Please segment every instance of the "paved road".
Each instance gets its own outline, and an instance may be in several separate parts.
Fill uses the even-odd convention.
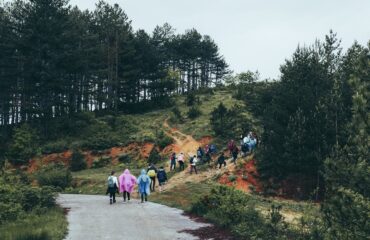
[[[186,233],[180,233],[181,230],[188,229],[192,230],[207,226],[206,224],[194,222],[187,217],[182,215],[184,211],[149,202],[143,204],[136,200],[132,200],[128,203],[123,203],[121,198],[114,205],[109,205],[109,199],[105,196],[66,194],[60,194],[57,201],[63,208],[70,208],[67,218],[69,223],[67,240],[101,240],[106,239],[113,240],[117,239],[132,240],[192,240],[198,238]]]

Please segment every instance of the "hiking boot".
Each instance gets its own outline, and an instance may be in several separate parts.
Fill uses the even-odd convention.
[[[145,202],[147,202],[147,197],[145,197]]]

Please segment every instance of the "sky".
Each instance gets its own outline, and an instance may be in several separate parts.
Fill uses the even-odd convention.
[[[254,71],[258,70],[262,78],[277,79],[280,74],[280,65],[284,64],[285,59],[290,59],[298,45],[312,45],[317,38],[323,40],[331,28],[342,41],[342,46],[344,50],[351,46],[355,40],[365,46],[370,39],[370,0],[224,0],[105,0],[110,3],[117,3],[121,6],[132,21],[134,29],[143,29],[151,33],[156,26],[167,22],[176,29],[178,33],[183,33],[188,29],[195,28],[202,34],[210,35],[220,47],[220,53],[224,56],[232,71],[238,73],[249,70]],[[71,0],[69,4],[76,5],[81,9],[88,9],[93,10],[98,0]]]

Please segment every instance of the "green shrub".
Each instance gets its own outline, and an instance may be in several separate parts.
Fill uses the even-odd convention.
[[[173,139],[165,134],[163,131],[159,131],[158,135],[157,133],[156,145],[160,147],[162,149],[169,145],[173,143]]]
[[[25,211],[29,211],[33,209],[39,204],[40,196],[40,190],[36,188],[27,186],[20,189],[22,193],[21,196],[22,196],[21,199],[22,206]]]
[[[154,148],[153,146],[153,148],[149,155],[148,159],[148,163],[151,164],[151,163],[155,164],[161,161],[161,156],[160,156],[158,151],[155,146]]]
[[[19,165],[20,164],[26,164],[32,157],[36,155],[38,148],[38,136],[35,130],[28,125],[24,123],[22,126],[16,129],[11,142],[7,155],[8,158],[11,163]]]
[[[103,156],[99,158],[94,160],[92,164],[92,168],[100,168],[106,166],[111,162],[112,158],[108,156]]]
[[[237,178],[235,175],[230,175],[229,177],[228,175],[228,180],[231,182],[235,182]]]
[[[176,123],[176,122],[183,123],[184,119],[180,110],[178,107],[179,106],[176,106],[171,109],[173,116],[173,118],[171,118],[172,121]]]
[[[43,146],[41,150],[43,154],[60,153],[65,151],[68,150],[68,145],[66,141],[64,140],[60,140],[56,142],[47,143],[47,144]]]
[[[50,240],[52,239],[46,231],[42,231],[40,232],[36,230],[33,231],[24,233],[18,235],[14,237],[14,240]]]
[[[219,186],[211,190],[210,194],[205,196],[194,203],[191,209],[191,212],[203,216],[214,223],[220,226],[231,230],[237,239],[245,240],[254,239],[299,239],[299,234],[287,228],[285,224],[283,224],[283,219],[280,213],[281,207],[272,206],[267,218],[261,215],[255,208],[255,203],[251,198],[251,197],[238,190],[224,186]]]
[[[194,92],[188,92],[186,96],[185,102],[187,106],[193,106],[195,103],[197,99],[196,100],[196,96]]]
[[[191,106],[193,107],[189,108],[187,115],[189,117],[187,118],[194,119],[200,116],[201,115],[201,111],[200,111],[199,107],[195,106]]]
[[[0,202],[0,224],[1,224],[8,221],[13,221],[17,219],[23,212],[22,210],[22,206],[18,203],[10,202],[12,203],[6,203]]]
[[[87,166],[84,155],[79,151],[73,151],[71,160],[70,165],[70,170],[73,171],[79,171],[85,169],[86,169]]]
[[[64,189],[69,186],[71,185],[72,180],[72,176],[70,171],[62,166],[58,165],[51,165],[47,167],[46,167],[37,173],[36,178],[40,186],[49,186],[58,187],[62,189]]]
[[[131,158],[129,154],[120,154],[119,156],[118,154],[118,159],[120,163],[126,163],[126,164],[131,162]]]

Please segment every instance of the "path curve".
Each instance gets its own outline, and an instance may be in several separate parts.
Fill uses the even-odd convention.
[[[142,204],[137,200],[132,200],[128,203],[123,203],[120,197],[116,204],[110,205],[107,196],[72,194],[60,194],[57,201],[63,208],[69,209],[67,217],[69,224],[66,240],[77,240],[81,239],[98,240],[108,239],[113,240],[120,239],[131,240],[194,240],[198,238],[181,231],[186,230],[195,230],[209,225],[207,224],[195,222],[188,217],[184,216],[182,210],[177,209],[154,203],[148,202]]]

